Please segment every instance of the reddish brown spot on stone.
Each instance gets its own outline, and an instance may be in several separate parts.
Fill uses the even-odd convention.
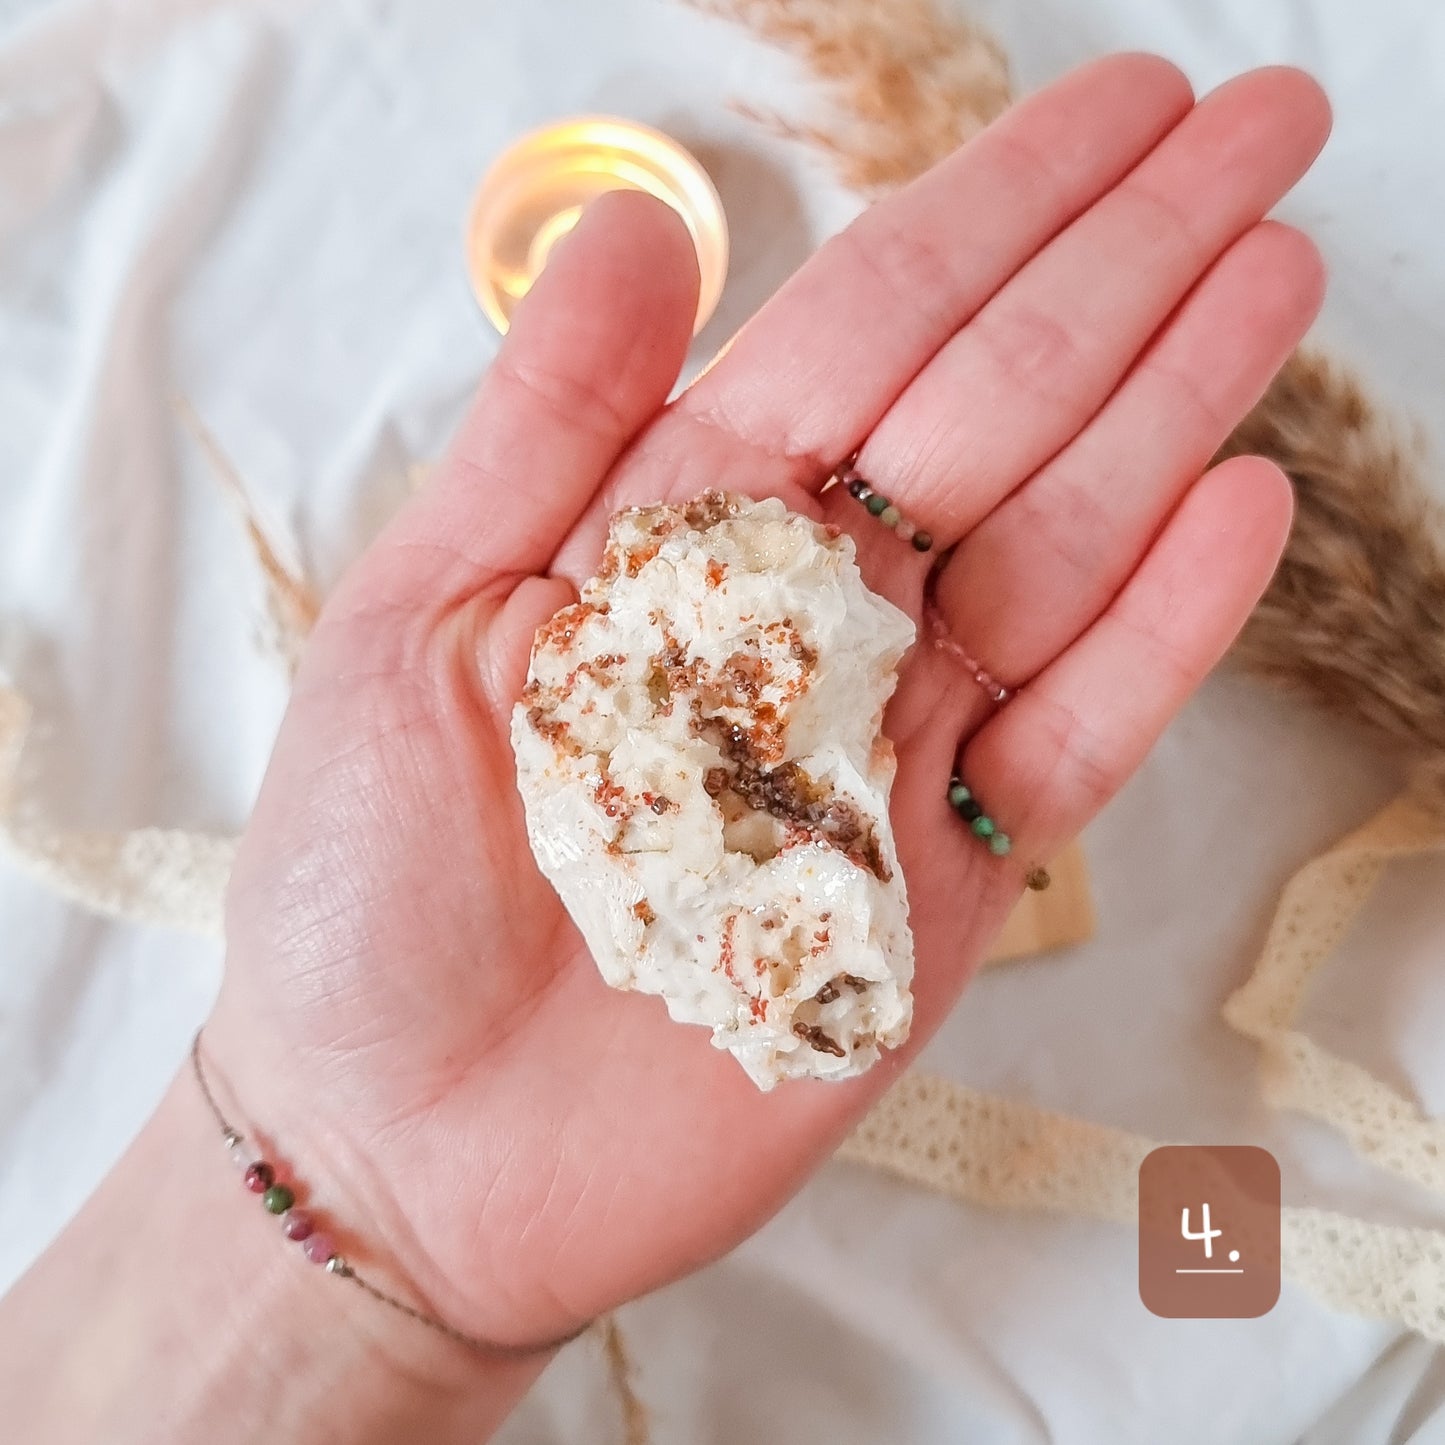
[[[749,807],[777,818],[809,839],[834,847],[886,883],[892,872],[883,858],[874,827],[851,802],[836,796],[793,761],[771,768],[759,765],[751,735],[741,727],[716,718],[695,719],[695,730],[715,743],[733,769],[713,768],[705,775],[704,787],[715,798],[728,788]]]
[[[557,751],[572,756],[579,756],[582,749],[572,736],[570,726],[564,721],[555,718],[551,708],[540,701],[541,692],[534,683],[524,689],[523,702],[528,704],[526,715],[529,726]]]
[[[792,1031],[795,1035],[807,1042],[814,1050],[842,1058],[846,1056],[846,1052],[839,1043],[826,1034],[820,1026],[799,1021],[793,1024]]]
[[[736,986],[741,986],[734,970],[734,933],[737,921],[737,913],[730,913],[724,924],[720,950],[719,966],[730,981]]]
[[[597,679],[599,675],[609,672],[625,662],[625,655],[610,653],[601,655],[592,659],[584,659],[569,673],[563,683],[562,692],[569,692],[576,687],[578,679],[583,677]]]
[[[536,649],[546,648],[559,652],[567,651],[589,619],[607,612],[607,605],[580,602],[562,609],[538,629],[535,641]]]
[[[661,548],[661,542],[654,542],[631,549],[626,555],[625,566],[626,577],[635,578],[646,564],[656,557]]]
[[[710,489],[683,505],[680,512],[686,525],[699,532],[708,530],[722,521],[739,515],[739,500],[717,489]]]
[[[723,706],[745,706],[756,703],[762,689],[773,679],[772,665],[754,648],[753,650],[741,649],[731,654],[722,664],[721,675],[731,696],[724,699]],[[775,718],[776,709],[769,706]]]
[[[626,789],[612,781],[608,774],[604,772],[594,790],[595,801],[609,819],[618,817],[626,811]]]

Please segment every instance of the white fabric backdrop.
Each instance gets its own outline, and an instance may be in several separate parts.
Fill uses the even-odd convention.
[[[726,107],[736,97],[802,116],[815,100],[791,62],[666,0],[540,0],[527,6],[435,0],[0,0],[0,664],[38,707],[25,787],[58,823],[119,829],[147,824],[240,829],[285,701],[282,670],[254,644],[260,589],[243,540],[205,463],[172,418],[171,393],[189,395],[315,577],[329,584],[403,496],[407,463],[436,456],[496,341],[469,300],[459,234],[470,191],[490,156],[521,129],[568,112],[615,111],[656,123],[693,145],[715,170],[734,228],[734,267],[721,313],[694,350],[699,364],[815,244],[858,209],[815,158],[763,135]],[[1383,1325],[1329,1314],[1289,1286],[1271,1316],[1244,1323],[1156,1321],[1137,1301],[1133,1232],[1110,1225],[989,1214],[835,1165],[756,1238],[713,1269],[622,1312],[661,1445],[789,1439],[811,1442],[1215,1441],[1252,1445],[1445,1439],[1445,1369],[1433,1348]],[[1213,680],[1087,837],[1102,927],[1088,947],[982,976],[926,1055],[928,1068],[1163,1139],[1265,1143],[1282,1159],[1289,1200],[1439,1225],[1439,1210],[1369,1172],[1320,1129],[1270,1115],[1259,1101],[1251,1048],[1222,1025],[1217,1009],[1256,951],[1274,894],[1292,868],[1381,803],[1398,780],[1353,737],[1242,678]],[[1343,0],[988,0],[975,8],[1006,44],[1027,87],[1108,48],[1154,48],[1181,62],[1200,88],[1251,64],[1289,59],[1319,74],[1338,108],[1335,140],[1284,213],[1319,238],[1334,277],[1320,335],[1375,378],[1380,393],[1444,436],[1445,217],[1445,12],[1428,0],[1396,0],[1384,16]],[[135,1132],[180,1059],[219,977],[218,950],[193,938],[96,921],[0,869],[0,1286],[24,1270]],[[1330,973],[1309,1023],[1334,1045],[1445,1108],[1445,894],[1439,865],[1401,870]],[[503,1433],[508,1444],[610,1440],[617,1428],[593,1346],[567,1351]]]

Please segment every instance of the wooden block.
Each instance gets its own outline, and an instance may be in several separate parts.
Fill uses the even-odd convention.
[[[1094,934],[1095,918],[1086,865],[1081,847],[1075,841],[1048,865],[1052,880],[1049,888],[1040,892],[1027,891],[1009,917],[1002,932],[984,961],[986,965],[1040,953],[1084,941]]]

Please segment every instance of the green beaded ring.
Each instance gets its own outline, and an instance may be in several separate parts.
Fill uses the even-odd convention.
[[[849,495],[862,504],[868,513],[898,535],[900,539],[911,544],[917,552],[926,553],[931,550],[933,543],[932,535],[919,527],[907,517],[899,506],[873,488],[853,470],[853,464],[851,459],[839,468],[835,475],[844,485]]]
[[[984,812],[971,790],[956,775],[950,779],[947,794],[947,802],[968,826],[971,833],[987,846],[992,855],[1001,857],[1010,854],[1013,842],[1008,834],[998,829],[995,821]],[[1050,880],[1048,873],[1042,867],[1034,867],[1026,876],[1027,887],[1040,892],[1049,886]]]

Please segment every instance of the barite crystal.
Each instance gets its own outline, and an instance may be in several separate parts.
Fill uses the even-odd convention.
[[[513,713],[512,736],[531,846],[611,986],[661,995],[673,1020],[707,1025],[763,1090],[786,1078],[856,1076],[906,1038],[911,1017],[912,938],[888,810],[895,759],[880,722],[915,629],[909,617],[863,584],[850,537],[787,510],[783,503],[712,492],[683,505],[637,508],[614,516],[602,565],[580,595],[538,631],[524,695]]]

